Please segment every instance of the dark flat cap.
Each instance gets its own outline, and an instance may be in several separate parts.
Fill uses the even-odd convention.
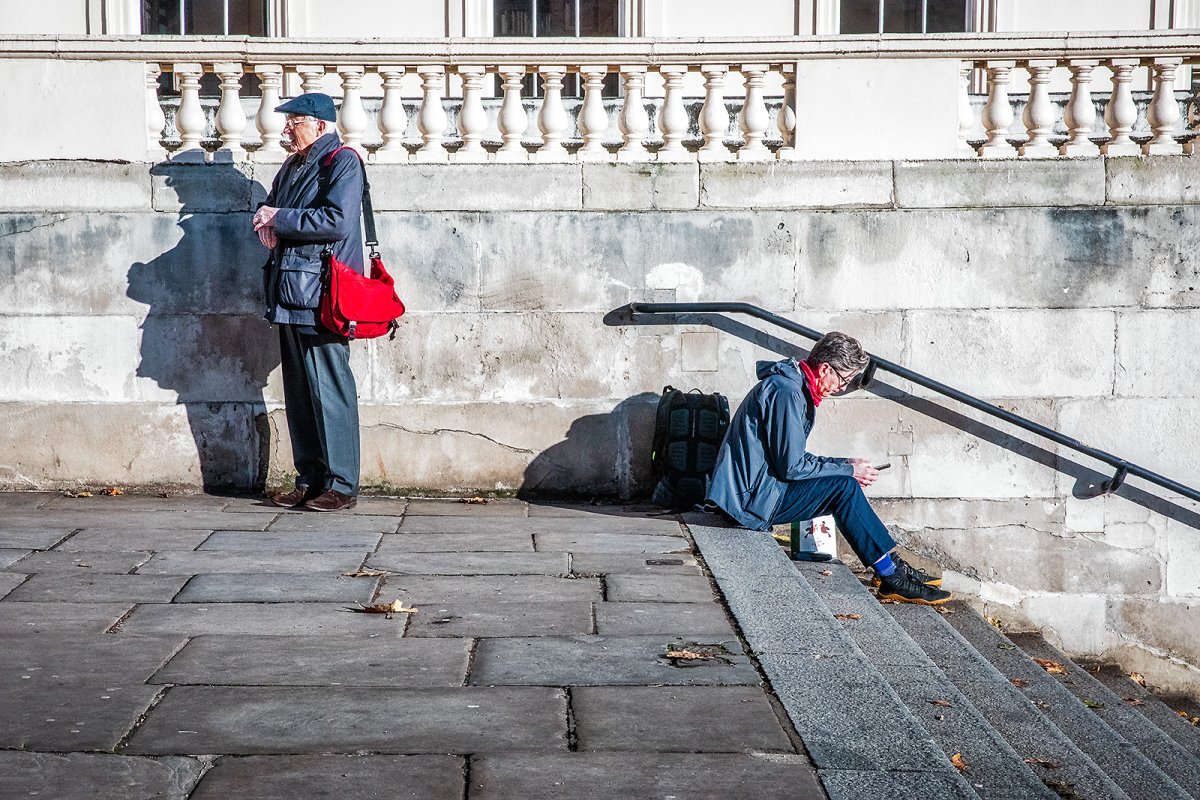
[[[275,111],[280,113],[310,116],[326,121],[335,122],[337,118],[337,113],[332,99],[328,94],[313,92],[300,95],[276,107]]]

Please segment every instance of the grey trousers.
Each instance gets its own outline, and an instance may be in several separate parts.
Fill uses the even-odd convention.
[[[325,331],[314,334],[302,333],[296,326],[279,325],[281,355],[286,417],[288,422],[298,485],[335,490],[344,494],[356,495],[359,489],[360,467],[359,423],[356,383],[349,364],[349,344],[346,339]]]

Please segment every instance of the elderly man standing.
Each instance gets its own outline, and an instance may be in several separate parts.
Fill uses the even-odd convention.
[[[341,143],[334,129],[337,109],[327,94],[309,92],[274,109],[287,115],[284,132],[295,150],[278,171],[268,198],[253,216],[253,226],[262,244],[272,251],[263,273],[268,318],[279,330],[285,405],[297,477],[294,490],[272,495],[271,502],[282,507],[302,507],[315,511],[335,511],[355,507],[359,485],[360,457],[356,382],[349,364],[349,341],[321,327],[317,318],[322,289],[323,252],[328,250],[343,263],[363,273],[364,263],[360,222],[364,172],[358,155],[350,148],[335,152]]]
[[[849,545],[863,563],[874,569],[881,599],[933,605],[947,602],[953,595],[940,589],[941,580],[916,569],[892,553],[896,543],[871,507],[861,488],[875,483],[879,473],[867,459],[816,456],[806,451],[807,439],[815,423],[815,411],[824,398],[852,389],[869,360],[858,341],[842,333],[832,332],[818,340],[806,361],[759,362],[757,372],[760,382],[752,389],[734,415],[718,455],[707,498],[737,523],[754,530],[769,531],[773,525],[832,514]]]

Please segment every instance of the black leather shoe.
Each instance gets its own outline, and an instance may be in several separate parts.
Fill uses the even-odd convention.
[[[291,508],[299,506],[315,496],[306,485],[297,485],[292,491],[273,494],[269,497],[269,501],[274,505],[287,508]]]
[[[344,494],[335,490],[328,489],[318,496],[304,503],[304,508],[313,511],[328,512],[354,508],[357,502],[357,496]]]
[[[931,575],[913,566],[897,555],[893,555],[892,559],[896,567],[896,573],[914,581],[936,588],[940,588],[942,584],[942,578]],[[880,579],[877,575],[872,578],[871,585],[875,587],[880,586]]]
[[[953,598],[951,593],[923,583],[898,570],[891,575],[881,577],[878,592],[879,599],[901,602],[930,605],[939,605],[947,602]]]

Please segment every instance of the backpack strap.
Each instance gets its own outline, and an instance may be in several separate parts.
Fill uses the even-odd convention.
[[[362,157],[356,149],[350,146],[342,145],[332,151],[322,159],[322,166],[327,169],[331,167],[335,155],[343,150],[350,150],[358,158],[362,171],[363,185],[361,205],[366,239],[365,245],[370,249],[370,257],[378,257],[378,242],[370,191],[370,187]]]

